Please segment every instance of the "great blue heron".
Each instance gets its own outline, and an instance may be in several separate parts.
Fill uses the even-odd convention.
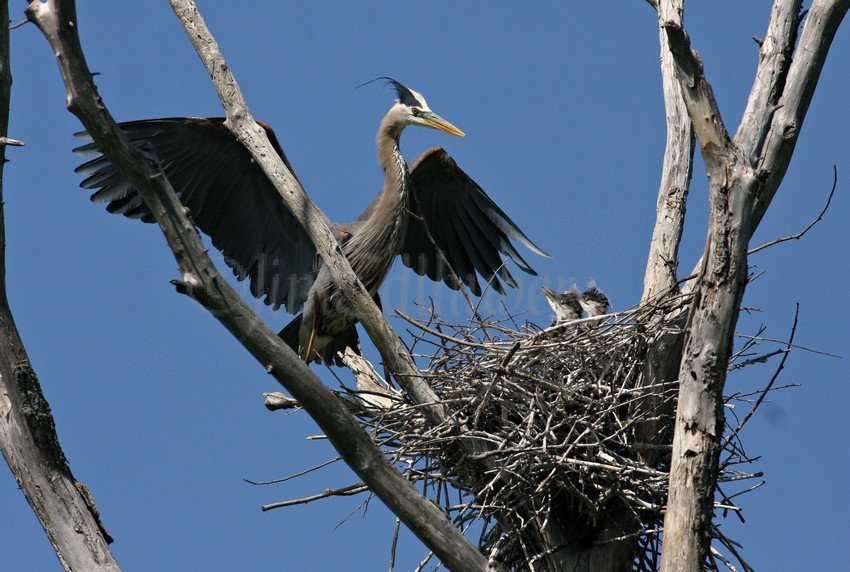
[[[589,317],[599,316],[608,313],[610,309],[610,303],[608,298],[603,292],[599,290],[595,283],[591,282],[586,290],[581,295],[579,301],[582,307]]]
[[[598,289],[595,283],[591,282],[585,292],[579,293],[575,287],[560,294],[547,288],[542,289],[548,302],[555,314],[555,319],[552,325],[558,325],[563,323],[580,319],[584,311],[588,318],[604,315],[610,311],[610,304],[606,295]],[[594,327],[600,323],[601,320],[589,320],[582,323],[585,327]]]
[[[307,361],[339,362],[337,352],[348,346],[358,350],[356,320],[316,253],[316,249],[260,168],[219,118],[170,118],[127,122],[120,125],[132,141],[155,156],[198,228],[209,236],[239,280],[249,278],[251,293],[276,309],[282,305],[291,313],[304,311],[280,332],[281,337]],[[512,288],[517,286],[501,255],[511,258],[525,273],[536,274],[508,240],[518,241],[539,255],[546,256],[457,164],[441,147],[425,151],[408,167],[399,149],[399,138],[405,126],[418,125],[461,136],[463,132],[431,111],[422,95],[389,78],[382,78],[395,88],[398,98],[381,122],[377,136],[378,161],[385,174],[384,187],[354,222],[331,225],[353,270],[378,303],[378,290],[397,255],[417,273],[445,283],[454,290],[465,284],[476,296],[483,292],[476,271],[496,292],[505,293],[499,278]],[[100,156],[78,167],[76,171],[87,176],[80,186],[97,190],[91,197],[94,202],[106,202],[108,211],[152,223],[153,216],[138,193],[106,157]],[[272,129],[259,122],[287,167],[293,171]],[[98,154],[94,143],[74,149],[79,154]]]
[[[547,301],[555,314],[555,319],[552,325],[555,325],[581,318],[582,312],[582,306],[580,300],[580,295],[576,289],[559,293],[544,287],[542,289]]]

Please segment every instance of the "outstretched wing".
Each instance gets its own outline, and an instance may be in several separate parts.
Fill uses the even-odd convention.
[[[127,122],[120,125],[134,143],[156,155],[162,168],[194,222],[221,252],[239,280],[249,278],[251,293],[276,308],[282,305],[292,314],[301,308],[315,277],[316,251],[308,236],[284,204],[276,190],[246,149],[229,131],[221,118],[169,118]],[[77,168],[76,172],[87,176],[80,186],[87,189],[98,189],[90,198],[95,202],[107,202],[107,211],[148,222],[153,222],[153,216],[137,191],[105,156],[100,155]],[[260,122],[283,161],[291,168],[272,130]],[[99,153],[95,143],[74,149],[77,154],[90,155]]]
[[[547,257],[490,198],[478,184],[470,178],[442,148],[433,148],[420,155],[410,164],[410,173],[413,190],[410,208],[411,212],[401,252],[403,263],[421,275],[426,275],[434,281],[442,280],[453,289],[459,289],[458,279],[468,286],[474,294],[480,296],[482,291],[476,272],[498,292],[505,294],[499,277],[509,286],[516,287],[516,282],[507,268],[503,255],[514,261],[521,270],[533,275],[537,274],[512,245],[511,240],[521,243],[537,254]]]

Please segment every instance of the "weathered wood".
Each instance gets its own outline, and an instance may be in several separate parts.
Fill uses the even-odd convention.
[[[759,49],[759,63],[754,81],[741,122],[734,138],[737,144],[750,151],[749,161],[755,161],[762,150],[763,144],[784,88],[799,28],[803,0],[782,0],[774,2],[766,36],[761,41]]]
[[[709,530],[713,513],[713,501],[724,420],[722,395],[735,326],[746,279],[746,253],[749,240],[749,217],[744,207],[751,199],[754,186],[745,166],[732,162],[733,168],[710,173],[710,229],[703,270],[698,278],[694,303],[690,309],[690,326],[685,333],[686,338],[679,373],[679,394],[674,433],[668,505],[665,521],[662,571],[699,570],[708,550],[710,539]]]
[[[641,303],[650,303],[660,296],[671,294],[677,290],[678,251],[684,226],[686,205],[693,168],[694,136],[693,128],[683,101],[681,90],[675,76],[674,67],[666,33],[659,27],[660,56],[666,123],[666,143],[657,203],[656,220],[651,241],[644,281]],[[676,7],[680,18],[682,5]]]
[[[770,108],[771,118],[767,134],[763,137],[764,141],[763,147],[754,164],[763,186],[753,207],[751,235],[756,230],[780,185],[788,167],[832,41],[850,6],[850,0],[815,0],[810,6],[785,82],[784,88],[776,106]],[[767,75],[761,67],[780,63],[766,60],[759,63],[759,75]]]
[[[776,0],[760,56],[759,68],[744,117],[734,141],[729,138],[698,56],[692,52],[681,19],[681,1],[669,0],[659,2],[659,14],[676,68],[676,76],[690,117],[694,125],[709,180],[709,228],[705,252],[698,266],[679,376],[680,383],[670,473],[670,488],[664,528],[662,571],[700,570],[708,552],[717,466],[724,421],[722,397],[733,334],[746,281],[747,253],[750,238],[783,178],[834,33],[848,7],[848,1],[814,1],[794,58],[789,68],[800,2]]]
[[[19,486],[42,525],[63,567],[68,570],[115,571],[120,569],[108,546],[111,539],[100,523],[96,508],[86,486],[75,480],[61,449],[51,413],[14,322],[6,295],[5,274],[5,232],[2,205],[3,168],[5,164],[5,143],[0,148],[0,449]],[[0,135],[7,144],[13,140],[6,139],[8,124],[11,81],[9,62],[9,30],[5,25],[0,28]],[[9,22],[8,1],[0,0],[0,21]]]
[[[737,160],[737,152],[730,140],[700,62],[690,49],[690,44],[681,22],[681,7],[672,2],[662,2],[660,12],[661,27],[667,36],[683,98],[697,135],[709,179],[709,231],[691,306],[679,374],[679,395],[674,431],[668,504],[665,520],[662,569],[670,572],[682,570],[700,570],[707,553],[723,421],[722,392],[737,314],[746,276],[746,248],[749,238],[749,225],[741,220],[743,208],[752,190],[752,179],[743,162]]]
[[[645,305],[661,305],[668,298],[678,294],[678,251],[685,222],[686,206],[693,169],[694,133],[675,73],[675,68],[666,33],[659,25],[660,63],[666,122],[666,142],[660,186],[658,194],[656,219],[644,279],[644,287],[641,303]],[[635,438],[640,442],[656,445],[662,442],[672,419],[673,403],[665,398],[667,387],[674,387],[677,379],[683,339],[683,332],[660,325],[685,321],[686,308],[678,304],[672,315],[659,314],[655,335],[647,350],[643,383],[658,389],[654,394],[645,397],[635,405],[636,416],[641,417],[644,412],[655,412],[652,420],[639,424],[635,430]],[[644,460],[651,466],[655,466],[658,448],[646,448]],[[682,18],[682,4],[673,5],[678,18]],[[659,12],[659,24],[663,19]]]

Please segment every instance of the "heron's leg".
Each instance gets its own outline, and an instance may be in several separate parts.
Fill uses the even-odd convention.
[[[313,347],[316,335],[323,311],[323,305],[326,294],[325,292],[319,292],[316,297],[316,302],[313,313],[312,312],[310,334],[304,357],[305,361],[309,364],[312,360]]]
[[[307,347],[304,356],[305,361],[309,364],[312,360],[311,357],[312,349],[315,337],[316,331],[315,323],[311,329],[310,335]]]

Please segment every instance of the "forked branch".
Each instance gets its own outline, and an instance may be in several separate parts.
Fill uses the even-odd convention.
[[[678,376],[680,385],[670,475],[669,507],[665,520],[662,570],[697,570],[710,555],[712,503],[718,472],[718,456],[723,426],[723,391],[732,338],[746,280],[747,249],[751,238],[786,171],[831,40],[848,6],[850,0],[814,0],[793,61],[788,65],[799,16],[799,2],[777,0],[763,48],[759,71],[743,122],[734,141],[730,140],[697,53],[693,52],[681,20],[681,0],[659,0],[659,13],[675,64],[678,82],[698,139],[709,180],[710,219],[705,251],[693,284],[694,296],[685,333],[683,357]]]

